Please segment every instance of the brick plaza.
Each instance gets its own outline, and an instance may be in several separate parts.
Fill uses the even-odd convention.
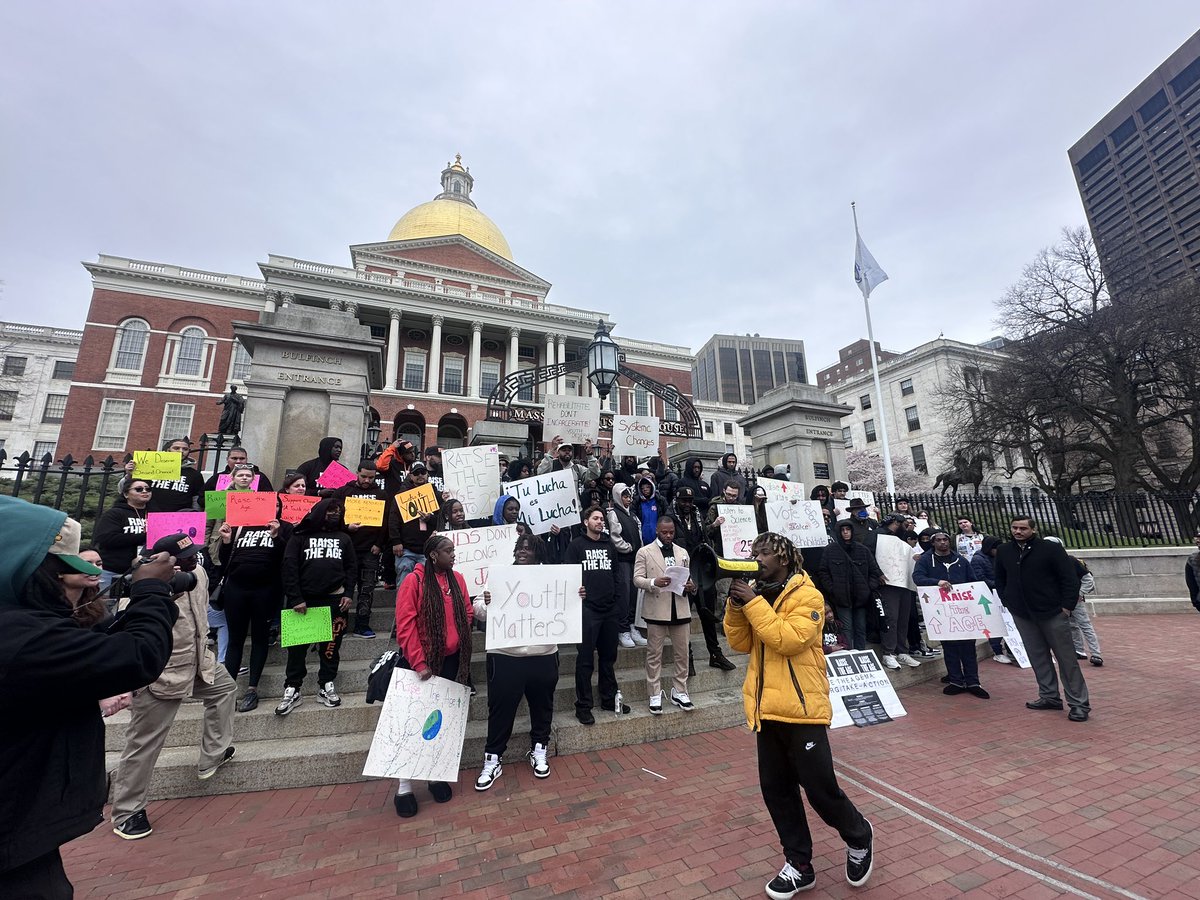
[[[753,735],[736,729],[555,759],[551,779],[537,782],[519,753],[510,752],[503,778],[486,794],[473,791],[474,770],[464,770],[453,802],[436,807],[422,789],[420,815],[404,821],[393,814],[391,783],[379,782],[155,802],[147,809],[156,833],[137,843],[120,842],[105,825],[63,850],[78,897],[274,897],[291,899],[336,897],[672,897],[758,897],[783,860],[758,791]],[[844,851],[834,834],[812,816],[817,882],[813,897],[1200,898],[1200,774],[1195,695],[1200,678],[1199,615],[1098,617],[1107,665],[1086,670],[1094,709],[1091,722],[1071,724],[1063,713],[1027,712],[1022,703],[1037,696],[1032,672],[983,661],[981,674],[993,700],[944,696],[935,680],[900,692],[909,715],[890,724],[830,733],[844,788],[876,826],[876,869],[869,888],[854,892],[843,880]]]

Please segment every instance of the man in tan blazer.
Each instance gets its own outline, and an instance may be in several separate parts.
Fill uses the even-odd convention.
[[[696,593],[696,586],[687,575],[681,592],[671,592],[672,579],[666,570],[671,567],[681,567],[686,574],[690,569],[690,561],[686,549],[674,543],[676,524],[672,517],[663,515],[658,519],[655,542],[639,549],[635,558],[633,584],[643,593],[642,616],[646,622],[648,643],[646,661],[650,713],[657,715],[662,713],[661,666],[664,640],[669,639],[672,643],[675,670],[670,695],[671,702],[685,711],[693,710],[694,706],[687,692],[688,654],[691,615],[688,595]]]

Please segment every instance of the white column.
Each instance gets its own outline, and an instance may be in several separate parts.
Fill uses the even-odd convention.
[[[265,291],[265,301],[264,308],[266,313],[275,313],[276,311],[279,292],[272,290]]]
[[[561,334],[557,336],[558,351],[557,354],[557,363],[566,363],[566,336]],[[565,376],[560,375],[556,381],[558,394],[564,394],[566,389],[566,381]]]
[[[514,326],[509,328],[509,344],[505,376],[516,371],[518,366],[520,329]]]
[[[443,317],[435,314],[432,318],[432,334],[429,355],[429,362],[427,391],[431,393],[440,393],[440,358],[441,350]]]
[[[470,388],[466,395],[474,397],[480,397],[481,374],[480,370],[482,322],[474,321],[471,323],[472,335],[468,376],[470,380]]]
[[[555,353],[555,335],[549,333],[546,335],[545,354],[546,365],[552,365],[556,362]],[[556,380],[547,381],[543,386],[543,390],[545,394],[554,393],[558,393]],[[544,395],[541,401],[544,402]]]
[[[389,313],[390,321],[386,357],[386,375],[385,390],[392,391],[397,389],[398,372],[400,353],[400,323],[402,312],[398,309],[390,309]]]

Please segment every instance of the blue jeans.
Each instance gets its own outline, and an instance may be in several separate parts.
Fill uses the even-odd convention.
[[[210,607],[207,612],[208,623],[209,627],[217,629],[217,663],[224,663],[229,640],[229,631],[226,616],[224,610],[215,610]],[[231,674],[236,678],[236,672]]]
[[[395,557],[396,584],[398,589],[405,577],[412,572],[416,564],[424,560],[423,554],[405,549],[402,555]]]

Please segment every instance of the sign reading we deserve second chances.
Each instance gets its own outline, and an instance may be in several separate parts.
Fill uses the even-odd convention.
[[[482,445],[461,448],[445,449],[442,455],[444,489],[455,499],[462,503],[467,520],[491,517],[495,501],[500,495],[499,455],[497,445]]]
[[[660,421],[657,417],[641,416],[615,415],[613,420],[612,437],[612,453],[613,457],[632,456],[640,458],[657,456],[659,451]]]
[[[488,583],[491,600],[487,606],[486,647],[489,651],[532,644],[578,643],[582,641],[582,600],[579,595],[582,584],[582,567],[578,565],[548,565],[526,566],[505,565],[490,567]]]
[[[955,584],[949,592],[934,586],[917,588],[929,637],[937,641],[974,640],[1006,637],[1009,633],[1004,621],[1000,599],[982,582]]]

